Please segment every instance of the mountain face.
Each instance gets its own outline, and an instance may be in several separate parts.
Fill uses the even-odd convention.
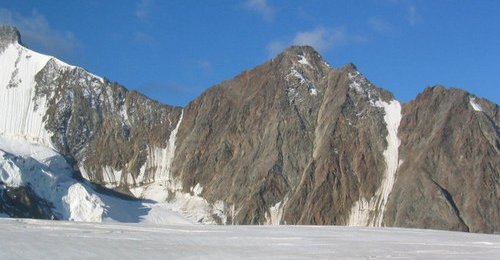
[[[103,203],[86,183],[79,183],[78,179],[85,179],[97,185],[115,189],[123,193],[130,193],[130,187],[147,184],[155,180],[155,174],[169,168],[168,155],[172,151],[167,140],[181,116],[181,108],[163,105],[149,99],[142,95],[89,73],[80,68],[68,65],[54,58],[31,51],[20,44],[19,34],[14,27],[0,26],[0,93],[0,167],[2,206],[9,215],[93,221],[100,221],[105,212]],[[53,211],[39,210],[32,214],[22,215],[15,213],[24,211],[13,206],[44,205]],[[14,197],[21,198],[24,203],[10,203]],[[147,159],[157,155],[157,160]],[[82,204],[88,207],[81,210]]]
[[[352,207],[359,198],[374,197],[386,174],[384,153],[388,131],[384,123],[385,108],[393,104],[397,113],[398,102],[393,100],[392,95],[373,86],[351,66],[336,70],[331,69],[311,47],[292,47],[271,61],[209,90],[188,105],[178,136],[178,146],[174,163],[174,174],[181,178],[186,190],[190,186],[199,185],[204,188],[202,193],[209,201],[223,198],[225,209],[230,211],[231,223],[346,224]],[[370,168],[380,169],[373,172]]]
[[[500,130],[498,126],[500,119],[499,105],[475,97],[461,90],[453,89],[446,89],[441,86],[428,88],[413,101],[404,106],[400,130],[401,145],[400,152],[403,162],[399,168],[397,180],[394,186],[386,213],[386,224],[393,226],[421,227],[479,232],[498,232],[500,216]]]
[[[500,231],[500,138],[498,105],[457,89],[446,89],[440,86],[428,88],[414,100],[402,105],[388,92],[373,85],[351,64],[338,69],[332,68],[310,47],[292,46],[271,60],[234,78],[211,88],[183,108],[160,104],[140,94],[51,57],[33,52],[21,45],[17,29],[0,25],[0,137],[9,140],[14,138],[49,148],[66,161],[68,171],[76,178],[138,198],[166,201],[193,220],[205,223],[236,224],[318,224],[415,227],[492,233]],[[44,199],[30,181],[11,182],[16,170],[6,170],[16,152],[5,148],[0,139],[0,151],[6,151],[0,164],[4,194],[0,209],[12,216],[23,207],[29,208],[31,217],[54,217],[48,211],[57,207],[58,199]],[[24,193],[26,203],[11,203],[13,191]],[[35,156],[25,153],[20,159]],[[58,218],[67,219],[63,213]]]

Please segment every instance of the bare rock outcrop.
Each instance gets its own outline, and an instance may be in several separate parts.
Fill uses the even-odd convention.
[[[405,105],[400,129],[401,145],[400,151],[403,162],[399,169],[397,178],[387,211],[385,221],[385,225],[494,233],[499,231],[500,215],[500,135],[498,124],[500,117],[498,106],[484,99],[479,99],[459,89],[446,89],[440,85],[432,88],[428,88],[413,101]]]

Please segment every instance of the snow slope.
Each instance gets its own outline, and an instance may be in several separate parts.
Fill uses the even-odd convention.
[[[500,259],[500,235],[492,235],[410,229],[363,228],[324,226],[241,226],[183,225],[170,226],[152,225],[99,224],[55,221],[0,219],[0,259],[171,259],[308,259],[312,258],[331,259]]]
[[[470,105],[472,106],[475,111],[483,112],[481,111],[483,111],[480,105],[477,103],[475,98],[474,97],[470,97],[469,100]]]
[[[34,97],[35,75],[44,67],[51,57],[39,54],[29,50],[16,43],[8,45],[4,51],[0,53],[0,92],[1,90],[0,101],[0,134],[20,137],[43,144],[50,145],[50,134],[45,130],[43,116],[45,115],[46,109],[44,100],[35,103]]]
[[[87,188],[73,179],[71,166],[66,161],[63,157],[49,147],[38,144],[30,143],[21,138],[0,136],[0,178],[4,185],[11,187],[28,186],[41,198],[51,203],[54,207],[55,218],[64,219],[86,221],[100,221],[100,217],[104,211],[102,203],[97,196],[89,193]]]
[[[172,224],[188,224],[193,223],[171,210],[175,206],[167,203],[157,203],[153,201],[145,201],[120,198],[95,191],[91,184],[74,179],[72,168],[60,154],[48,147],[38,144],[30,143],[21,138],[0,136],[0,181],[5,185],[10,187],[29,186],[41,198],[49,202],[54,206],[53,210],[56,218],[67,220],[96,222],[107,221],[131,222],[137,223]]]

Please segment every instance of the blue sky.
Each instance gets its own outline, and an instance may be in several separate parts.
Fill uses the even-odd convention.
[[[217,0],[209,1],[187,0],[115,0],[64,1],[60,0],[22,0],[0,2],[0,23],[14,24],[20,29],[25,45],[37,51],[57,56],[66,62],[86,68],[90,72],[120,83],[130,89],[134,89],[164,103],[183,106],[203,92],[207,88],[264,62],[291,44],[306,44],[314,46],[330,64],[337,68],[351,62],[376,85],[393,92],[399,100],[406,102],[412,99],[427,86],[438,84],[461,88],[500,104],[500,0],[465,0],[461,1],[441,0],[365,0],[339,1]]]

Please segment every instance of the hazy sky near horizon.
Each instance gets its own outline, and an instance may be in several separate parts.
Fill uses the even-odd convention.
[[[183,0],[164,1],[160,0],[94,0],[82,1],[42,0],[21,0],[0,2],[0,23],[14,24],[20,30],[24,44],[37,51],[55,56],[68,63],[82,67],[91,72],[143,93],[152,98],[168,104],[184,106],[208,88],[267,61],[291,44],[311,45],[335,68],[351,62],[373,83],[394,93],[399,100],[407,103],[427,86],[442,84],[448,87],[457,87],[500,104],[500,1],[404,0],[303,1],[287,0],[215,0],[211,1]]]

